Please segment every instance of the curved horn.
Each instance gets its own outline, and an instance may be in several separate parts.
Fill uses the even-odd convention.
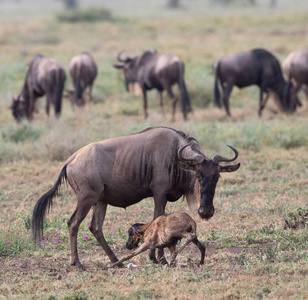
[[[126,62],[128,58],[122,59],[121,56],[124,51],[125,50],[121,50],[117,55],[117,60],[120,62],[125,63]]]
[[[219,155],[216,155],[211,159],[218,164],[220,163],[218,162],[231,162],[237,159],[238,155],[238,151],[233,147],[229,145],[226,145],[233,150],[235,154],[233,158],[227,159],[229,158],[225,158]]]
[[[187,147],[189,146],[192,147],[193,150],[195,144],[187,144],[178,149],[178,156],[181,161],[188,162],[195,165],[196,164],[200,164],[206,157],[200,152],[191,157],[187,158],[182,155],[183,150]]]

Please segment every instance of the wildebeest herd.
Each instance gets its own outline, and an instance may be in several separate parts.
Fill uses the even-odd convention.
[[[38,241],[42,237],[45,214],[63,181],[67,181],[77,196],[77,207],[68,222],[71,250],[71,264],[79,268],[83,267],[79,259],[77,247],[77,237],[80,224],[92,208],[93,212],[91,223],[89,228],[109,258],[113,266],[122,265],[123,261],[130,258],[146,249],[150,249],[150,259],[154,262],[166,263],[163,248],[168,247],[172,253],[171,264],[174,264],[175,257],[188,243],[194,242],[201,251],[201,265],[204,261],[204,245],[197,240],[195,222],[182,214],[159,218],[164,215],[167,203],[176,201],[184,195],[190,208],[196,211],[202,219],[210,219],[214,214],[213,202],[217,183],[222,172],[235,172],[241,164],[219,165],[223,162],[227,163],[234,162],[238,157],[238,151],[229,145],[235,156],[228,158],[216,155],[211,159],[202,153],[198,141],[182,132],[168,127],[153,127],[140,132],[92,143],[75,152],[64,164],[53,187],[38,200],[33,210],[32,225],[34,239]],[[223,101],[227,115],[231,115],[229,105],[230,94],[234,85],[240,88],[257,84],[260,88],[259,115],[261,115],[270,94],[274,95],[283,111],[292,114],[301,103],[296,94],[303,85],[307,88],[308,50],[291,53],[284,63],[283,67],[287,75],[287,81],[283,76],[279,62],[275,56],[265,49],[254,50],[225,56],[213,64],[215,78],[214,89],[215,104],[220,105],[219,81],[223,91]],[[151,48],[137,57],[123,57],[122,51],[116,57],[119,63],[113,66],[124,71],[126,89],[130,92],[137,82],[143,94],[144,117],[148,117],[147,106],[147,90],[154,89],[158,91],[160,105],[163,112],[162,93],[165,89],[172,101],[172,120],[174,120],[177,98],[171,89],[174,84],[178,84],[181,96],[183,116],[185,120],[192,108],[184,78],[184,64],[177,56],[159,53]],[[64,70],[55,60],[36,55],[29,67],[21,93],[13,102],[12,108],[14,117],[18,120],[24,117],[32,120],[36,105],[36,99],[46,94],[47,99],[46,110],[48,115],[50,103],[54,106],[56,116],[60,115],[62,98],[66,76]],[[147,224],[135,224],[129,231],[129,241],[127,247],[137,246],[140,241],[144,241],[143,245],[130,255],[118,260],[106,241],[102,229],[108,205],[125,208],[148,197],[154,197],[154,222]],[[91,100],[92,87],[97,74],[97,66],[92,57],[87,51],[72,58],[69,69],[75,91],[68,92],[73,105],[85,105],[85,90],[89,86],[89,99]],[[183,237],[188,238],[183,246],[176,252],[175,243]],[[178,224],[176,229],[168,222],[174,222]],[[158,247],[157,258],[154,249]]]
[[[302,86],[307,94],[308,76],[308,48],[290,54],[283,63],[283,68],[287,76],[287,80],[284,79],[279,61],[273,54],[264,49],[254,49],[250,51],[227,55],[213,64],[213,69],[215,78],[214,89],[215,104],[221,108],[220,100],[219,81],[223,92],[223,102],[227,115],[230,116],[229,99],[234,85],[241,88],[253,85],[260,86],[259,107],[258,113],[260,117],[271,93],[284,113],[293,113],[297,107],[303,105],[296,95]],[[117,60],[122,64],[114,64],[114,68],[123,69],[127,91],[132,91],[136,83],[140,87],[143,97],[143,103],[144,117],[147,118],[147,90],[156,89],[158,93],[160,106],[163,114],[163,105],[162,92],[166,90],[172,102],[172,122],[175,118],[176,104],[178,100],[172,89],[173,84],[178,84],[180,92],[183,116],[186,121],[188,113],[192,110],[191,103],[184,78],[185,65],[176,55],[158,53],[154,48],[145,51],[139,56],[122,58],[122,50],[117,56]],[[63,91],[66,78],[64,69],[53,59],[40,55],[36,55],[30,64],[27,72],[22,90],[17,98],[13,97],[12,112],[17,122],[24,118],[31,120],[36,109],[36,98],[46,95],[47,99],[46,106],[46,112],[48,116],[50,103],[54,106],[56,116],[60,116]],[[92,99],[92,89],[97,73],[97,65],[88,51],[73,57],[70,63],[69,70],[75,91],[67,91],[66,95],[70,98],[73,106],[81,106],[85,104],[84,90],[89,86],[89,98]]]

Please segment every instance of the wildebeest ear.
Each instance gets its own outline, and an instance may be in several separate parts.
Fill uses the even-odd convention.
[[[187,170],[191,170],[196,171],[198,166],[198,164],[193,164],[188,162],[178,161],[178,165],[183,169]]]
[[[123,69],[124,67],[124,65],[119,65],[113,64],[113,67],[119,69]]]
[[[137,223],[133,225],[132,228],[134,228],[134,229],[137,233],[141,234],[145,233],[139,228],[139,225],[144,225],[142,224]]]
[[[237,163],[239,164],[233,165],[219,166],[219,173],[224,172],[233,172],[239,169],[240,165],[240,163]]]

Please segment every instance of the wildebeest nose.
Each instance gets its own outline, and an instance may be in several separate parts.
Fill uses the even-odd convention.
[[[126,244],[126,248],[130,250],[133,248],[132,245],[127,242]]]
[[[201,218],[207,219],[211,218],[214,214],[214,206],[210,206],[206,207],[201,206],[198,210],[198,214],[202,217]]]

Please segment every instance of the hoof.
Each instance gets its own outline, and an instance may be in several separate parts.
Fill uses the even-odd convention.
[[[110,268],[116,268],[114,267],[120,268],[124,268],[124,264],[123,263],[113,262],[110,266]]]
[[[75,263],[71,263],[71,266],[74,266],[76,269],[81,270],[85,270],[85,268],[81,263],[77,263],[73,262]]]
[[[164,266],[165,265],[169,265],[166,259],[165,258],[161,258],[163,259],[160,259],[159,264]]]

